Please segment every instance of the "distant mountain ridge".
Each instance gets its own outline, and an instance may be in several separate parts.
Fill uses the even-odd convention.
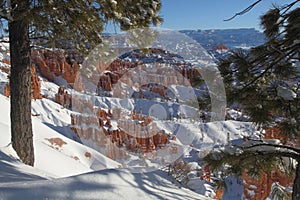
[[[192,30],[187,29],[185,30],[179,30],[178,32],[182,33],[190,37],[196,41],[204,47],[207,51],[211,51],[216,49],[220,44],[224,45],[230,49],[233,49],[243,47],[251,47],[260,45],[265,42],[265,38],[264,33],[254,28],[238,28],[236,29],[210,29],[200,30],[202,29]],[[103,33],[102,35],[105,37],[109,37],[117,34],[115,33]]]
[[[248,47],[257,46],[265,42],[265,38],[263,33],[253,28],[243,28],[239,29],[224,29],[194,30],[184,30],[178,31],[185,34],[195,40],[202,45],[205,49],[209,51],[213,50],[221,44],[223,44],[230,49],[238,48],[239,47]]]

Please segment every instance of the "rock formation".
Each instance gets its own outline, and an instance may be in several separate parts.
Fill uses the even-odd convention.
[[[31,85],[32,94],[31,92],[32,99],[40,99],[42,98],[41,91],[41,83],[39,78],[38,77],[36,70],[36,66],[34,65],[32,65],[31,68],[31,76],[32,74],[31,78],[32,86]]]
[[[102,74],[101,76],[100,74],[99,81],[97,87],[100,88],[105,91],[112,91],[112,82],[111,77],[107,74]],[[110,72],[109,74],[111,74]]]
[[[68,84],[72,87],[74,87],[74,83],[80,83],[81,81],[82,80],[77,79],[81,77],[77,76],[79,71],[79,64],[83,61],[81,57],[75,53],[69,52],[68,57],[66,57],[63,51],[52,51],[44,49],[36,49],[32,51],[31,56],[31,60],[34,62],[37,67],[39,71],[40,75],[46,78],[50,81],[54,82],[54,78],[59,76],[65,79]],[[79,84],[80,85],[76,85],[77,89],[82,90],[83,86]]]
[[[160,149],[169,149],[171,153],[177,153],[178,150],[176,146],[169,145],[170,143],[168,134],[163,130],[157,130],[156,124],[152,122],[151,118],[138,113],[134,111],[131,114],[131,119],[125,119],[120,117],[122,111],[117,108],[112,110],[106,110],[99,108],[93,108],[93,114],[72,114],[71,117],[72,130],[77,134],[79,138],[90,141],[90,140],[97,144],[100,149],[105,149],[105,155],[113,159],[126,159],[128,152],[145,154],[146,153],[153,153]],[[139,137],[139,134],[146,126],[150,132],[149,137]],[[175,136],[170,139],[176,140]],[[112,125],[112,121],[114,121],[114,125]]]
[[[0,66],[0,70],[8,74],[10,74],[10,68],[5,66]],[[4,62],[3,60],[2,62]]]
[[[200,178],[202,180],[212,181],[211,180],[211,172],[208,166],[204,166],[202,169],[202,174]]]
[[[160,59],[153,60],[153,63],[155,63],[156,67],[148,69],[143,61],[143,57],[136,53],[131,53],[131,56],[139,59],[129,61],[125,59],[117,59],[112,62],[105,70],[97,70],[102,73],[99,74],[100,78],[97,84],[97,88],[99,94],[108,94],[105,92],[111,92],[116,84],[120,81],[129,86],[134,86],[132,85],[138,83],[139,85],[134,85],[136,87],[143,88],[139,96],[140,98],[144,97],[143,93],[146,86],[151,92],[156,93],[162,97],[165,97],[165,94],[168,87],[173,84],[176,85],[183,85],[190,86],[190,82],[187,80],[201,76],[197,69],[190,66],[184,62],[176,62],[172,63],[173,69],[165,68],[164,67],[166,60]],[[168,72],[168,76],[164,76],[165,70],[169,71]],[[154,48],[153,52],[162,53],[161,51],[156,52]],[[150,84],[148,83],[155,83],[161,85]],[[174,74],[169,74],[171,72]],[[173,59],[169,58],[165,58],[168,59]],[[135,70],[131,69],[135,68]]]
[[[31,98],[34,99],[40,99],[42,98],[41,91],[41,86],[40,79],[39,79],[37,74],[35,65],[32,65],[31,68],[31,84],[32,82],[31,89]],[[11,96],[10,95],[10,89],[9,84],[6,84],[4,88],[4,95],[7,97]]]
[[[59,87],[58,92],[55,96],[55,102],[61,105],[65,108],[72,108],[72,97],[64,87]]]
[[[273,183],[277,183],[283,186],[292,186],[293,181],[292,178],[289,178],[281,172],[277,171],[274,170],[271,174],[272,175],[265,174],[267,173],[262,173],[259,178],[255,178],[248,176],[246,172],[242,172],[242,176],[244,188],[244,199],[251,200],[255,200],[260,199],[264,200],[268,197],[271,191],[271,188]]]
[[[214,49],[218,52],[226,52],[230,49],[223,44],[223,43],[220,44]]]

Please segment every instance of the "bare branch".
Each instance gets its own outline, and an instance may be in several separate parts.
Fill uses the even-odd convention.
[[[263,0],[257,0],[256,2],[252,4],[242,11],[237,13],[232,17],[228,19],[222,20],[225,21],[229,21],[240,15],[242,15],[248,12],[256,5],[262,1]]]
[[[282,10],[284,10],[282,14],[283,15],[289,11],[296,3],[300,2],[300,0],[297,0],[283,7]]]
[[[230,21],[236,17],[244,14],[248,12],[255,6],[263,0],[258,0],[240,12],[236,13],[235,15],[230,18],[223,20],[224,21]],[[293,7],[296,3],[300,2],[300,0],[297,0],[293,2],[284,6],[282,9],[282,10],[286,10],[281,14],[284,14]]]

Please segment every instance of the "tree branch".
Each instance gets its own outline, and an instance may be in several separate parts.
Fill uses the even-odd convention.
[[[240,12],[237,13],[233,16],[230,18],[222,20],[224,21],[230,21],[236,17],[244,14],[248,12],[255,6],[263,0],[258,0]],[[284,14],[293,7],[296,3],[300,2],[300,0],[297,0],[283,7],[282,10],[286,10],[281,14]]]
[[[289,11],[296,3],[300,2],[300,0],[297,0],[283,7],[282,10],[284,10],[282,14],[283,15]]]
[[[295,153],[290,152],[278,151],[258,151],[264,155],[267,155],[275,157],[283,157],[292,158],[296,160],[298,163],[300,160],[300,155]]]
[[[258,144],[254,144],[248,147],[241,147],[245,149],[250,149],[252,148],[265,146],[277,148],[285,149],[293,151],[297,153],[298,157],[300,156],[300,149],[298,148],[297,148],[290,146],[277,144],[263,143],[256,143]],[[261,140],[250,140],[256,142],[258,141],[261,142]]]
[[[257,0],[257,1],[249,6],[245,9],[240,12],[237,13],[232,17],[228,19],[222,20],[225,21],[229,21],[240,15],[242,15],[250,11],[254,6],[262,1],[263,0]]]
[[[291,58],[297,53],[293,51],[296,49],[292,49],[291,51],[286,54],[281,56],[271,63],[269,63],[269,66],[264,69],[264,71],[257,76],[255,77],[249,82],[243,86],[241,87],[243,87],[242,92],[245,88],[246,89],[260,78],[262,77],[271,69],[283,59],[287,57],[288,57],[289,60]]]
[[[11,9],[11,4],[10,0],[6,0],[8,1],[3,1],[1,7],[3,8],[1,9],[0,10],[0,18],[3,18],[8,21],[13,21],[13,18],[11,14],[12,7]]]

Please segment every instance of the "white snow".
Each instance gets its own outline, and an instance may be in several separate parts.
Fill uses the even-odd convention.
[[[34,167],[28,166],[22,163],[19,159],[11,145],[10,128],[10,103],[9,98],[3,96],[3,88],[1,88],[0,97],[0,107],[1,111],[0,120],[0,199],[79,199],[179,199],[211,199],[178,185],[168,174],[160,170],[156,170],[149,172],[141,172],[137,173],[129,169],[122,169],[122,164],[111,159],[91,148],[80,143],[80,141],[70,129],[71,120],[70,115],[73,111],[64,108],[53,101],[54,96],[58,89],[58,85],[46,81],[42,78],[40,78],[42,82],[42,94],[47,96],[47,98],[32,101],[32,118],[34,139],[35,157]],[[131,110],[133,105],[131,101],[111,98],[104,98],[100,102],[104,107],[108,108],[112,105],[119,106]],[[1,71],[0,81],[3,85],[7,83],[7,74]]]
[[[0,106],[2,114],[0,116],[0,165],[1,169],[0,182],[0,199],[196,199],[209,199],[188,189],[180,187],[164,172],[160,171],[155,171],[147,173],[134,173],[127,169],[118,169],[121,165],[96,151],[73,140],[56,131],[59,129],[52,124],[59,123],[63,124],[65,118],[69,112],[47,99],[33,101],[33,111],[42,115],[33,118],[33,123],[35,154],[35,167],[30,167],[20,162],[10,143],[9,99],[0,94]],[[52,145],[47,139],[51,138],[60,138],[67,143],[61,146]],[[47,109],[53,109],[52,116],[46,116]],[[91,158],[85,157],[85,152],[91,153]],[[74,160],[75,156],[80,159]]]
[[[128,170],[124,169],[115,169],[111,170],[104,170],[67,178],[47,180],[40,180],[23,182],[7,183],[0,183],[0,199],[79,199],[108,199],[139,199],[143,200],[168,199],[190,199],[188,200],[210,199],[199,195],[185,188],[181,188],[169,179],[165,178],[166,174],[158,171],[149,173],[132,173]]]
[[[297,96],[297,94],[293,91],[292,90],[285,87],[279,85],[276,89],[277,89],[277,96],[278,96],[284,99],[285,100],[292,100],[296,98]]]
[[[0,107],[1,111],[0,120],[0,199],[114,199],[196,199],[211,199],[215,195],[213,186],[208,182],[202,181],[192,172],[188,185],[189,189],[182,187],[166,173],[158,169],[149,171],[143,168],[141,173],[133,169],[124,169],[125,163],[121,163],[111,159],[93,149],[93,145],[88,141],[80,140],[71,129],[71,119],[70,114],[76,112],[62,107],[53,101],[60,85],[66,86],[61,77],[57,77],[55,83],[49,82],[41,77],[41,94],[47,98],[32,101],[32,117],[35,153],[35,162],[34,167],[24,165],[19,159],[11,145],[9,112],[10,114],[10,105],[9,98],[3,96],[3,87],[8,81],[6,73],[0,71]],[[251,122],[227,121],[203,123],[198,120],[198,109],[188,104],[194,101],[195,94],[191,88],[180,86],[171,85],[172,92],[178,97],[178,102],[169,101],[163,102],[152,99],[134,99],[110,97],[91,97],[86,95],[83,97],[94,100],[95,105],[104,109],[121,108],[123,113],[128,114],[134,109],[152,117],[158,128],[176,136],[177,141],[171,141],[173,145],[178,145],[180,150],[178,154],[171,156],[168,151],[156,151],[159,157],[173,161],[177,158],[187,156],[192,149],[198,151],[193,163],[194,170],[199,170],[198,162],[200,157],[206,155],[216,144],[221,145],[227,144],[228,137],[233,142],[238,142],[243,137],[255,132],[255,128]],[[9,58],[7,45],[1,45],[0,59]],[[132,155],[132,160],[126,162],[134,163],[142,158]],[[117,123],[112,120],[112,131],[118,128]],[[78,95],[72,89],[66,88],[69,94]],[[10,66],[0,61],[0,65],[6,67]],[[151,163],[147,160],[149,166],[156,166]],[[236,193],[241,193],[240,187]],[[241,116],[237,113],[236,119]]]

